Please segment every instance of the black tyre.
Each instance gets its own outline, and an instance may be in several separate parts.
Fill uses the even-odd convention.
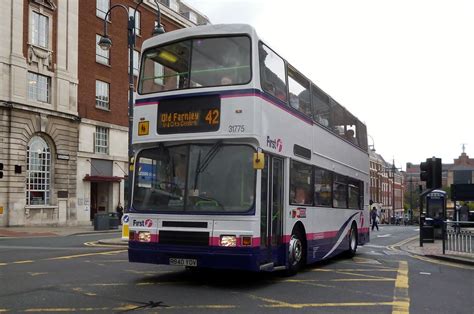
[[[356,253],[357,249],[358,243],[357,227],[354,225],[353,224],[349,233],[349,239],[348,249],[346,252],[346,256],[350,258],[354,257]]]
[[[292,233],[289,244],[289,256],[288,260],[289,266],[286,272],[288,276],[289,275],[295,275],[298,271],[302,269],[306,263],[306,243],[305,239],[304,234],[299,228],[295,228]]]

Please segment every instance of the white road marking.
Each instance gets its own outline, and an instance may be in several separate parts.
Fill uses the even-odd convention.
[[[364,244],[364,247],[377,248],[385,248],[387,247],[382,245],[368,244]]]
[[[383,235],[377,235],[378,238],[382,238],[389,237],[392,235],[390,234],[385,234]]]
[[[431,275],[431,273],[427,272],[420,272],[421,275]]]

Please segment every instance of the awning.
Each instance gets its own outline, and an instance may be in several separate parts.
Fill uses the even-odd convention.
[[[94,176],[86,175],[83,179],[83,181],[96,182],[120,182],[124,179],[123,177],[113,176]]]

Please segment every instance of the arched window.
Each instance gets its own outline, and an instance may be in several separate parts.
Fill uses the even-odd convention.
[[[50,149],[45,140],[38,136],[34,136],[30,141],[27,149],[26,196],[26,201],[27,205],[48,205],[50,200],[51,174],[51,156]]]

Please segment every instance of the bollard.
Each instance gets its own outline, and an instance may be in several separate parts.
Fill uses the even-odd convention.
[[[122,240],[125,241],[129,239],[129,216],[128,214],[124,214],[122,217]]]

